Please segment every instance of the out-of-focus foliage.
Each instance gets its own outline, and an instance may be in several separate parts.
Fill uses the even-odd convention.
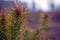
[[[1,14],[0,15],[0,39],[3,40],[42,40],[41,37],[45,36],[44,37],[45,40],[46,40],[45,37],[47,35],[43,36],[45,35],[42,36],[43,32],[48,28],[48,25],[49,21],[48,20],[49,16],[47,14],[45,15],[44,16],[42,12],[42,15],[40,17],[41,24],[40,24],[42,27],[40,29],[36,30],[36,31],[30,28],[26,28],[26,24],[25,26],[26,22],[24,25],[24,22],[29,18],[30,14],[30,12],[28,11],[23,12],[20,8],[21,7],[16,7],[16,9],[13,9],[13,8],[9,11],[8,9],[4,9],[3,13]],[[40,27],[41,26],[39,26],[39,27]]]
[[[28,19],[30,12],[21,12],[16,10],[18,9],[14,10],[16,9],[11,9],[11,11],[9,11],[6,9],[4,9],[8,11],[3,12],[5,13],[1,15],[0,18],[0,32],[3,32],[0,34],[0,36],[1,34],[0,39],[3,38],[5,40],[6,37],[6,40],[39,40],[42,36],[42,34],[44,31],[45,30],[48,28],[48,17],[49,19],[48,15],[44,15],[46,16],[42,15],[40,17],[41,20],[39,21],[43,22],[41,24],[42,27],[38,30],[34,31],[33,29],[26,28],[26,25],[24,24],[23,23]],[[18,14],[17,15],[17,13],[18,13]],[[3,23],[3,24],[2,25],[2,23]],[[3,36],[5,37],[2,37]]]

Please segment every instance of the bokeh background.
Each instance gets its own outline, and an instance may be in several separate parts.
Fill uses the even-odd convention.
[[[60,0],[0,0],[0,40],[60,40]]]

